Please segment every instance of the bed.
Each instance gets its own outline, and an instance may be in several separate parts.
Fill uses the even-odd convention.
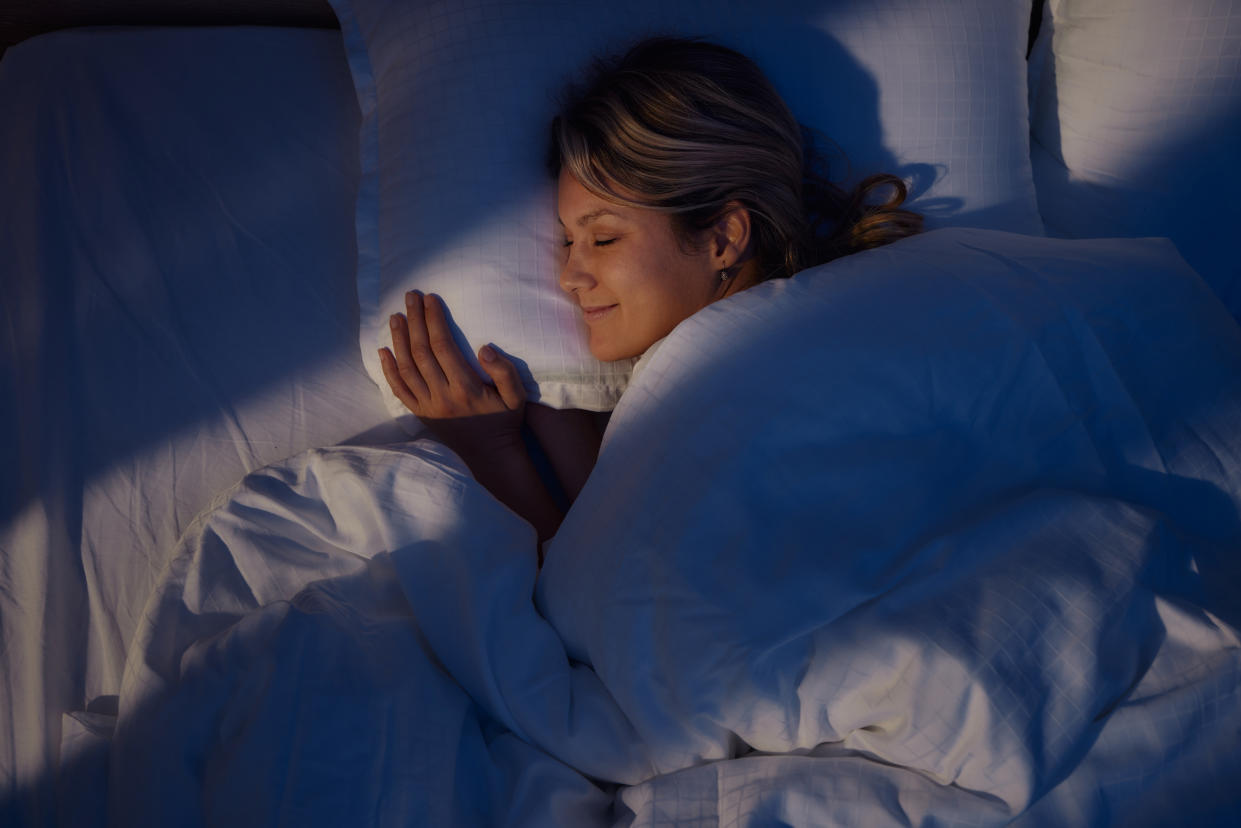
[[[1241,754],[1241,274],[1229,240],[1239,175],[1229,156],[1241,134],[1241,14],[1224,4],[1050,0],[1045,4],[914,0],[741,3],[335,2],[340,30],[246,25],[85,27],[44,34],[8,48],[0,62],[0,277],[4,307],[0,580],[0,825],[1094,825],[1237,824]],[[804,122],[831,136],[849,156],[844,176],[889,169],[906,177],[929,232],[748,291],[690,318],[635,364],[592,364],[553,279],[548,191],[528,159],[555,85],[593,53],[632,32],[690,28],[753,53]],[[491,341],[521,359],[532,400],[612,413],[596,471],[537,566],[535,532],[474,482],[459,458],[424,435],[376,381],[377,329],[393,297],[412,284],[444,295],[463,344]]]

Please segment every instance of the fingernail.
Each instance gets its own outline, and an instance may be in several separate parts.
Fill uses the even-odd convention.
[[[480,354],[483,361],[490,362],[494,361],[495,357],[495,351],[488,345],[482,347]]]
[[[401,320],[399,314],[393,314],[390,318],[390,324],[392,328],[398,328]]]

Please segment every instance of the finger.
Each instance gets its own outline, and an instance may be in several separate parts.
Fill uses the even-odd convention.
[[[413,413],[417,415],[421,410],[421,406],[415,394],[408,388],[400,375],[394,356],[388,348],[380,348],[379,352],[380,364],[385,378],[394,395]]]
[[[443,302],[439,297],[432,294],[425,297],[423,301],[427,333],[430,345],[449,384],[472,393],[481,393],[482,383],[477,374],[467,361],[453,338]]]
[[[511,410],[519,408],[526,401],[526,392],[515,364],[490,344],[480,349],[479,354],[480,363],[493,382],[505,406]]]
[[[416,291],[410,291],[405,294],[406,310],[406,319],[405,334],[408,344],[407,349],[423,380],[432,395],[444,397],[449,383],[430,344],[425,319],[422,295]]]
[[[394,356],[397,373],[407,387],[421,403],[428,403],[432,396],[422,372],[412,357],[408,331],[408,327],[400,314],[393,314],[390,318],[390,328],[393,345],[391,352]]]

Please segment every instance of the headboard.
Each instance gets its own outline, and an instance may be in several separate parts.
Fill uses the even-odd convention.
[[[38,4],[25,0],[0,0],[0,59],[8,46],[42,33],[70,27],[104,25],[264,25],[321,28],[338,28],[338,22],[327,0],[42,0]],[[1029,41],[1032,47],[1038,29],[1044,0],[1033,0]]]
[[[338,28],[337,20],[327,0],[41,0],[33,3],[28,0],[0,0],[0,59],[8,47],[33,36],[55,30],[75,27],[109,25],[168,25],[191,26],[222,25],[260,25],[320,28]]]

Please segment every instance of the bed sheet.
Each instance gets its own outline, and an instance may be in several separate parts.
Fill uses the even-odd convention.
[[[313,446],[384,438],[389,418],[359,362],[353,216],[357,182],[357,107],[338,32],[241,27],[196,29],[85,29],[45,35],[8,49],[0,67],[0,325],[0,644],[0,824],[43,825],[51,820],[63,713],[109,710],[140,613],[180,533],[216,494],[257,468]],[[66,777],[60,787],[72,801],[75,781]]]

